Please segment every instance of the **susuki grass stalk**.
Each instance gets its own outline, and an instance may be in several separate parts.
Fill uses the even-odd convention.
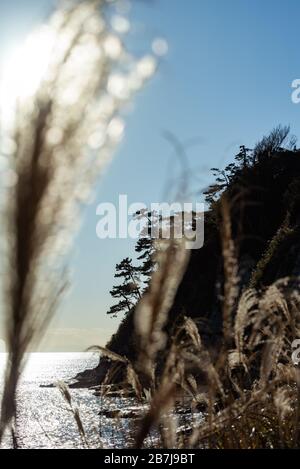
[[[1,109],[3,117],[1,140],[9,143],[6,150],[10,166],[10,177],[5,209],[7,264],[5,283],[6,342],[8,352],[8,362],[1,408],[0,437],[1,442],[5,430],[16,414],[16,391],[25,362],[25,354],[37,345],[56,310],[67,283],[65,264],[66,254],[79,221],[81,206],[90,199],[91,188],[110,158],[113,150],[122,137],[124,126],[120,113],[122,106],[155,70],[155,59],[150,57],[142,58],[138,62],[128,54],[119,38],[108,29],[104,15],[105,0],[88,0],[80,2],[69,3],[55,11],[47,23],[34,33],[25,44],[21,64],[29,54],[25,69],[19,70],[22,80],[26,80],[26,72],[30,70],[32,59],[35,65],[41,62],[45,66],[39,76],[34,76],[33,82],[38,84],[34,90],[15,89],[13,99],[8,109]],[[122,94],[116,84],[115,75],[122,65],[122,72],[118,84],[122,80]],[[32,48],[39,43],[41,56],[32,57]],[[7,76],[3,81],[4,85],[11,82]],[[6,93],[11,94],[9,86]]]
[[[129,359],[114,352],[110,351],[110,350],[100,346],[92,346],[88,350],[92,350],[100,352],[104,356],[112,361],[122,365],[126,370],[126,376],[127,382],[132,388],[134,392],[136,397],[141,401],[143,396],[143,391],[141,383],[132,363],[131,363]],[[105,384],[109,384],[111,379],[112,381],[115,370],[116,369],[112,367],[108,372],[105,379]]]
[[[164,368],[153,386],[150,408],[142,420],[136,438],[136,447],[142,447],[152,428],[162,423],[170,422],[170,411],[176,412],[175,403],[179,396],[179,391],[190,395],[189,384],[192,383],[192,395],[195,403],[200,402],[199,385],[206,388],[204,401],[207,405],[207,412],[199,422],[180,430],[181,447],[192,448],[282,448],[297,448],[299,443],[299,370],[291,363],[292,341],[299,335],[300,327],[299,304],[299,278],[280,279],[262,291],[252,288],[239,293],[239,268],[232,237],[229,204],[223,198],[221,231],[223,251],[224,275],[223,324],[223,343],[214,361],[202,341],[196,326],[191,319],[186,319],[169,339],[171,343],[166,355]],[[144,334],[139,359],[154,381],[157,347],[151,348],[151,331],[155,330],[157,338],[164,333],[165,315],[157,323],[159,329],[154,328],[157,307],[160,303],[160,289],[158,285],[136,309],[136,324],[140,333]],[[161,431],[163,444],[178,445],[174,435],[179,431],[173,428],[176,420],[172,420],[172,427],[169,431],[165,428]],[[164,273],[174,274],[168,261],[169,268]],[[188,373],[191,365],[196,379]],[[168,285],[169,277],[164,274],[164,280]]]
[[[135,316],[135,332],[137,336],[139,344],[139,357],[137,365],[138,369],[143,373],[150,383],[154,384],[155,380],[155,366],[157,354],[165,348],[167,337],[164,328],[168,319],[168,314],[174,300],[178,287],[186,268],[189,253],[185,246],[184,240],[180,243],[168,242],[165,249],[159,250],[157,259],[158,267],[154,273],[151,280],[149,289],[136,307]]]
[[[78,407],[73,404],[72,396],[71,395],[68,387],[64,382],[60,381],[58,382],[57,383],[57,387],[61,393],[64,399],[68,405],[68,408],[72,414],[78,430],[78,432],[82,440],[84,446],[88,448],[90,446],[89,445],[85,430],[80,414]]]
[[[234,308],[238,298],[239,288],[238,265],[236,256],[234,243],[232,237],[231,224],[230,205],[224,194],[221,200],[221,206],[222,220],[221,229],[222,248],[224,271],[224,288],[223,311],[223,338],[228,345],[232,339],[233,333],[233,320],[232,322]]]

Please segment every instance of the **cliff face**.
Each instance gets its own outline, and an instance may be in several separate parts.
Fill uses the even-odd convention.
[[[231,208],[232,230],[239,262],[240,290],[251,285],[261,289],[282,277],[300,275],[300,151],[277,148],[272,151],[263,148],[251,163],[236,167],[224,191]],[[173,305],[169,313],[169,321],[166,329],[170,331],[174,323],[183,315],[193,318],[199,329],[203,340],[208,346],[215,347],[222,338],[222,310],[221,306],[223,286],[223,262],[221,252],[220,219],[220,197],[206,214],[205,227],[205,243],[202,249],[192,251],[187,269],[179,288]],[[117,332],[107,344],[107,348],[134,361],[136,355],[132,312],[122,322]],[[101,359],[96,373],[98,382],[102,380],[111,363],[107,359]]]

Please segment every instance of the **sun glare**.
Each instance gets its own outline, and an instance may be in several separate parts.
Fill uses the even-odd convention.
[[[13,117],[15,106],[18,100],[22,102],[34,95],[38,88],[41,82],[49,64],[49,58],[51,55],[51,50],[54,44],[55,36],[53,32],[50,28],[44,27],[29,36],[22,45],[18,45],[9,52],[3,62],[0,86],[1,110],[1,116],[2,124],[6,125],[10,123]]]

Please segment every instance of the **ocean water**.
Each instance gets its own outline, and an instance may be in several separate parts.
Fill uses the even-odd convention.
[[[84,444],[78,432],[75,420],[60,392],[56,387],[41,387],[62,380],[67,382],[80,372],[97,364],[99,358],[96,354],[82,353],[38,353],[30,355],[19,386],[17,399],[18,405],[18,410],[16,431],[19,448],[83,448]],[[133,406],[133,401],[129,399],[109,398],[96,397],[90,389],[70,389],[74,407],[78,407],[81,419],[84,426],[89,447],[94,448],[121,448],[130,445],[132,430],[132,419],[110,419],[99,415],[99,411],[116,409]],[[5,361],[5,354],[0,354],[0,390],[2,386]],[[7,435],[2,446],[11,447],[11,437]]]

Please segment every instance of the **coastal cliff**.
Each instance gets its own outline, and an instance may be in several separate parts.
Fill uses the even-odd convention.
[[[221,239],[221,212],[220,202],[224,194],[229,202],[233,239],[236,249],[239,268],[239,292],[250,286],[262,291],[279,278],[300,276],[300,150],[285,143],[287,135],[278,127],[270,136],[266,137],[251,151],[242,147],[234,162],[223,171],[219,171],[216,184],[212,186],[207,193],[210,207],[205,216],[205,244],[200,250],[192,250],[188,265],[169,313],[166,331],[170,333],[175,323],[179,323],[183,316],[192,318],[197,326],[205,346],[212,350],[217,350],[222,340],[222,303],[224,280]],[[127,358],[134,363],[136,358],[136,341],[133,321],[134,309],[123,320],[118,329],[107,345],[108,349]],[[102,357],[96,369],[87,371],[77,377],[79,383],[101,384],[112,364],[108,358]],[[114,377],[115,382],[123,378],[120,370]]]

